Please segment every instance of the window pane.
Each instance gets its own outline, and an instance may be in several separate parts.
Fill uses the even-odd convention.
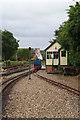
[[[58,59],[58,52],[54,52],[54,59]]]
[[[59,57],[58,52],[47,52],[47,59],[52,59],[52,53],[54,55],[53,59],[58,59],[58,55]]]
[[[52,59],[52,52],[47,52],[47,59]]]
[[[64,50],[65,51],[61,51],[61,55],[62,57],[66,57],[66,51]]]
[[[47,59],[49,59],[49,55],[47,53]]]

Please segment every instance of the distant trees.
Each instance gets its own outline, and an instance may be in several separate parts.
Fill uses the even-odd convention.
[[[18,60],[27,60],[29,57],[29,50],[26,48],[19,48],[18,50],[19,44],[18,45],[19,40],[16,39],[13,35],[14,34],[6,30],[2,31],[0,31],[0,35],[2,32],[2,59],[5,60],[10,60],[8,59],[12,60],[16,60],[16,56]],[[31,59],[33,57],[32,53],[31,55]],[[1,44],[1,40],[0,42]]]
[[[17,59],[20,60],[28,60],[29,58],[29,49],[25,48],[19,48],[17,51]],[[32,52],[30,56],[31,56],[32,59],[33,55]]]
[[[28,54],[29,50],[25,48],[19,48],[17,51],[17,56],[18,60],[23,60],[24,58],[24,60],[28,59]]]
[[[2,59],[5,60],[11,59],[11,58],[16,52],[19,46],[18,41],[18,39],[17,41],[15,37],[14,39],[13,33],[10,32],[6,30],[2,31]]]
[[[70,62],[72,65],[77,67],[80,66],[80,5],[77,1],[76,4],[74,6],[70,6],[70,7],[67,13],[69,18],[68,19],[68,20],[61,25],[60,25],[59,29],[55,31],[56,40],[63,46],[61,47],[63,47],[67,50],[69,51],[69,58]]]

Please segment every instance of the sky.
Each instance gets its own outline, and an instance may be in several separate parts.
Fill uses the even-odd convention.
[[[72,0],[2,0],[2,30],[6,30],[5,29],[13,33],[14,37],[18,40],[19,40],[19,47],[22,48],[29,48],[27,47],[36,48],[41,48],[39,49],[43,50],[50,44],[49,42],[53,37],[53,39],[55,38],[54,31],[59,28],[59,27],[62,23],[68,19],[67,13],[67,9],[69,9],[69,5],[73,5],[76,3]]]

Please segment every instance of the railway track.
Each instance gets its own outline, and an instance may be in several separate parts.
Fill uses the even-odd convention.
[[[4,110],[6,103],[8,99],[8,95],[9,95],[12,88],[20,79],[24,78],[24,77],[29,75],[29,68],[28,70],[24,72],[10,78],[5,81],[5,79],[0,85],[0,89],[2,93],[2,110],[4,113]],[[34,68],[31,68],[30,73],[33,73],[34,72]]]
[[[13,78],[12,80],[4,81],[6,82],[2,83],[2,87],[3,99],[4,99],[2,107],[3,110],[3,112],[6,104],[6,102],[8,98],[5,96],[9,96],[5,93],[7,93],[6,91],[9,85],[13,83],[21,78],[23,78],[23,77],[28,75],[29,74],[29,70],[27,70],[27,71],[21,74],[14,77]],[[31,69],[31,73],[35,73],[32,75],[36,75],[34,76],[41,78],[41,81],[43,79],[47,81],[45,82],[48,82],[61,88],[66,89],[59,85],[62,83],[58,84],[57,83],[59,82],[55,82],[54,80],[54,82],[51,80],[47,78],[40,76],[37,72],[36,74],[35,72],[34,69],[34,68]],[[79,90],[79,94],[76,95],[80,95],[80,91]],[[69,91],[68,88],[67,90]],[[9,90],[10,92],[10,89]],[[71,92],[71,91],[70,90],[70,92]],[[8,93],[8,94],[9,94],[10,93]],[[75,93],[74,92],[74,94],[75,94]]]
[[[6,80],[7,81],[4,80],[0,85],[1,88],[2,86],[2,92],[6,90],[8,86],[14,82],[15,81],[16,81],[21,78],[28,75],[29,74],[29,70],[25,71],[25,72],[15,76],[11,78]],[[35,68],[31,68],[30,74],[31,73],[33,73],[34,69]]]
[[[63,89],[65,89],[70,92],[79,96],[80,96],[80,91],[76,89],[66,85],[59,82],[57,82],[54,80],[49,79],[42,76],[37,73],[33,75],[35,75],[35,76],[40,78],[46,81],[47,82],[48,82],[59,87]],[[23,77],[28,75],[29,74],[29,70],[25,71],[25,72],[10,78],[11,79],[4,80],[0,85],[1,87],[2,85],[2,93],[8,86],[9,85],[15,81]],[[32,69],[31,67],[31,73],[35,72],[33,67]]]
[[[20,72],[24,71],[30,68],[29,67],[28,65],[25,67],[21,67],[14,69],[14,67],[9,70],[8,70],[5,72],[0,73],[1,76],[8,76],[8,75]]]
[[[71,93],[76,94],[74,95],[80,96],[80,91],[76,89],[66,85],[59,82],[57,82],[54,80],[49,79],[42,76],[37,73],[36,72],[35,76],[44,80],[47,82],[52,84],[53,85],[57,86],[70,92]]]

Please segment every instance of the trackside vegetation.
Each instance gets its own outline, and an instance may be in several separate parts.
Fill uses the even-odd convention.
[[[80,67],[80,5],[77,1],[76,4],[72,6],[69,6],[69,9],[67,10],[68,20],[60,25],[59,30],[58,28],[55,32],[56,39],[62,46],[63,47],[67,50],[69,51],[69,63],[74,66],[76,67]]]

